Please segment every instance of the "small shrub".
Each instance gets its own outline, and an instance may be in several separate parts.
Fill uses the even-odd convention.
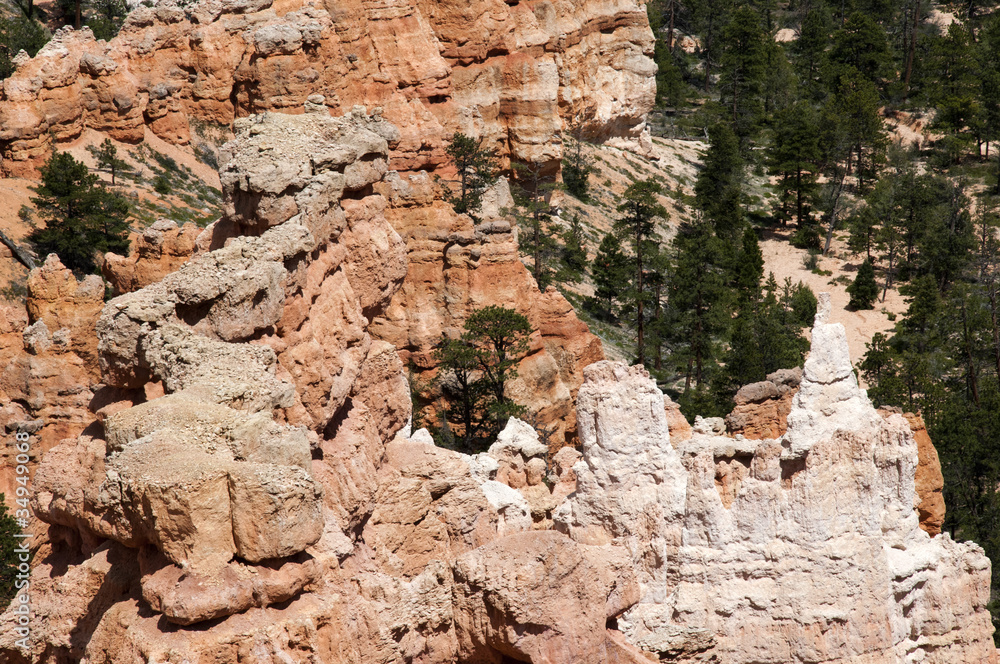
[[[171,193],[172,189],[168,179],[161,175],[155,178],[153,187],[156,192],[161,195],[167,195]]]

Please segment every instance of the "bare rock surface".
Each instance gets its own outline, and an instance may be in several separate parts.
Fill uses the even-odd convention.
[[[642,370],[604,362],[590,368],[580,394],[580,417],[584,459],[579,465],[578,489],[556,513],[556,525],[578,541],[634,541],[629,547],[644,588],[643,598],[617,621],[630,643],[681,661],[766,662],[840,662],[873,661],[995,662],[988,611],[990,563],[976,544],[953,542],[946,533],[932,537],[921,525],[921,500],[917,487],[919,445],[910,424],[898,414],[880,417],[854,379],[842,326],[825,322],[822,296],[811,351],[789,413],[787,432],[776,440],[722,437],[706,422],[670,456],[649,451],[667,449],[666,427],[657,421],[664,409],[649,405],[658,391]],[[639,481],[657,487],[643,494],[647,504],[680,477],[682,484],[656,522],[658,530],[644,530],[627,517],[641,504],[629,488]],[[780,379],[754,386],[743,392],[743,403],[780,397]],[[635,446],[611,457],[621,482],[604,482],[614,441]],[[677,534],[673,548],[657,547],[671,527]],[[666,557],[659,566],[648,565],[650,548]],[[614,418],[610,404],[630,416]]]
[[[0,167],[7,175],[24,174],[49,151],[53,143],[71,140],[90,127],[121,141],[140,142],[145,127],[168,142],[189,144],[195,123],[229,125],[234,119],[267,111],[291,112],[309,102],[312,108],[344,116],[357,104],[384,107],[386,118],[404,132],[392,151],[393,167],[405,171],[432,170],[445,163],[444,142],[455,130],[481,137],[509,157],[557,168],[561,153],[560,132],[578,122],[590,139],[618,138],[637,149],[650,149],[644,118],[655,100],[653,40],[643,5],[629,0],[608,3],[574,2],[546,4],[537,8],[495,0],[468,2],[405,0],[384,5],[353,1],[338,3],[259,0],[204,0],[196,3],[160,2],[155,8],[137,7],[112,42],[96,41],[89,30],[60,29],[35,58],[22,59],[0,93]],[[308,101],[320,89],[326,99]]]

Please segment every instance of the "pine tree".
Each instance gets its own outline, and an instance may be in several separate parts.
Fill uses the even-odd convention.
[[[704,167],[698,174],[695,185],[696,205],[713,225],[717,235],[722,238],[730,239],[741,229],[744,217],[741,201],[743,177],[743,161],[740,155],[738,139],[730,127],[724,124],[717,124],[709,129],[710,146],[705,159]]]
[[[797,68],[806,88],[812,91],[814,95],[819,91],[820,76],[824,65],[826,56],[825,52],[830,42],[830,35],[832,27],[832,22],[826,7],[821,4],[810,9],[802,21],[799,39],[793,44],[792,48],[796,56]]]
[[[723,105],[727,107],[732,127],[735,133],[742,138],[748,137],[752,132],[763,110],[764,87],[767,75],[768,44],[770,40],[762,27],[757,13],[748,7],[744,6],[735,10],[722,34],[722,47],[720,61],[720,79],[719,84]]]
[[[82,273],[91,273],[95,268],[95,254],[106,252],[127,254],[129,245],[128,203],[124,198],[105,189],[97,176],[89,172],[85,164],[77,161],[68,153],[54,152],[41,170],[41,183],[36,189],[37,196],[31,199],[46,226],[30,233],[28,238],[39,254],[56,253],[67,267]]]
[[[585,202],[589,201],[589,177],[595,167],[582,151],[583,142],[581,137],[582,132],[576,129],[573,143],[564,154],[562,165],[562,178],[567,191],[580,201]]]
[[[600,244],[591,269],[592,276],[595,286],[595,292],[594,301],[600,312],[608,319],[614,319],[618,313],[616,303],[629,286],[630,276],[630,262],[627,256],[623,253],[621,242],[614,232],[610,232],[605,235]]]
[[[5,608],[17,592],[16,586],[19,560],[15,548],[21,542],[16,537],[21,531],[14,517],[10,514],[6,504],[4,494],[0,492],[0,609]]]
[[[116,173],[123,171],[127,168],[126,162],[118,158],[117,149],[110,139],[106,138],[97,149],[96,155],[98,166],[110,171],[112,178],[112,185],[116,185]]]
[[[858,180],[859,188],[863,193],[866,180],[871,181],[876,179],[880,167],[885,160],[888,138],[879,110],[882,104],[877,90],[873,83],[856,74],[841,78],[840,85],[834,99],[834,103],[846,144],[850,146],[847,155],[847,171],[851,171],[852,165]]]
[[[574,213],[571,218],[569,227],[563,234],[562,260],[572,274],[579,275],[585,270],[587,262],[587,254],[581,222],[579,213]]]
[[[553,279],[552,259],[557,255],[559,247],[551,227],[551,218],[550,207],[544,196],[554,188],[554,183],[545,182],[541,174],[541,164],[529,166],[519,166],[517,170],[518,180],[512,192],[516,205],[514,216],[522,231],[519,237],[520,249],[528,254],[532,260],[532,274],[539,288],[544,291]]]
[[[871,262],[866,259],[859,268],[856,276],[852,284],[847,287],[847,292],[851,296],[849,306],[856,310],[861,309],[872,309],[878,296],[878,288],[875,278],[874,269]]]
[[[867,82],[877,84],[881,82],[887,73],[890,66],[891,56],[888,39],[883,28],[867,14],[859,11],[852,13],[840,30],[833,34],[833,43],[829,55],[832,72],[832,80],[835,84],[843,76],[853,77],[857,75]]]
[[[818,127],[819,119],[811,106],[804,102],[798,102],[776,116],[773,143],[768,154],[769,172],[782,178],[778,184],[783,208],[787,199],[786,192],[794,198],[795,216],[799,228],[805,227],[809,210],[808,201],[815,188],[815,182],[820,170],[821,156]],[[782,214],[780,218],[784,226],[786,216]]]
[[[679,349],[674,357],[685,365],[680,371],[685,377],[685,393],[707,382],[718,357],[718,338],[727,329],[730,319],[728,302],[730,293],[726,287],[722,244],[707,220],[701,218],[692,222],[682,224],[674,241],[676,263],[669,287],[669,301],[677,317],[672,333],[674,345]]]
[[[651,302],[651,295],[646,273],[653,258],[659,252],[659,243],[655,225],[656,220],[666,217],[666,210],[656,197],[661,191],[660,185],[651,179],[634,183],[627,188],[617,209],[620,215],[614,224],[614,232],[630,246],[633,269],[631,285],[625,295],[629,307],[634,313],[636,337],[636,355],[638,364],[645,364],[645,330],[647,307]]]
[[[456,212],[467,214],[474,219],[481,207],[483,195],[487,189],[495,183],[498,177],[498,161],[494,150],[484,147],[481,140],[476,140],[457,131],[451,138],[445,151],[452,160],[457,172],[458,180],[458,193],[446,193],[446,198]]]
[[[468,451],[481,451],[489,446],[506,424],[509,417],[522,417],[527,410],[525,406],[514,403],[506,393],[506,384],[518,376],[517,365],[528,351],[528,338],[533,331],[527,318],[511,309],[493,305],[472,312],[464,324],[465,331],[459,339],[442,339],[435,351],[435,357],[441,369],[448,377],[441,383],[455,403],[449,410],[440,430],[445,437],[453,436],[453,431],[447,419],[461,427],[461,446]]]
[[[760,297],[760,284],[764,271],[764,259],[755,231],[748,226],[743,233],[741,250],[738,257],[734,285],[740,302],[750,304],[757,302]]]
[[[13,60],[21,50],[25,50],[32,58],[49,40],[49,35],[44,26],[30,14],[26,16],[0,17],[0,81],[12,75],[15,70]]]

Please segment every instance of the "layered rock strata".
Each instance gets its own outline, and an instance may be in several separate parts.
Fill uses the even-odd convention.
[[[638,586],[623,547],[581,545],[556,532],[531,532],[555,504],[550,500],[536,510],[519,491],[495,479],[502,466],[508,482],[525,465],[525,488],[537,487],[545,448],[517,421],[491,456],[472,458],[435,447],[425,431],[408,436],[409,394],[403,366],[392,345],[370,338],[368,323],[384,311],[406,273],[405,245],[385,219],[386,200],[376,186],[387,176],[387,154],[399,137],[393,126],[358,109],[336,120],[312,101],[302,116],[263,114],[237,123],[238,139],[226,147],[222,176],[227,215],[197,242],[206,248],[164,279],[109,301],[98,320],[98,353],[103,384],[126,397],[103,408],[98,425],[47,452],[34,480],[36,515],[51,525],[31,571],[33,627],[29,649],[21,648],[14,614],[0,616],[0,650],[5,661],[100,662],[185,660],[211,662],[433,662],[522,660],[643,662],[642,653],[606,624],[638,600]],[[560,495],[571,492],[573,451],[557,454]],[[533,584],[513,579],[514,570],[529,570]]]
[[[5,81],[0,99],[0,167],[7,175],[24,174],[58,142],[70,140],[89,127],[122,141],[141,142],[146,128],[170,143],[184,144],[192,140],[192,127],[200,122],[228,125],[234,118],[267,111],[297,112],[311,93],[321,92],[333,114],[343,115],[355,105],[383,106],[387,118],[403,130],[392,150],[392,167],[405,171],[432,170],[444,163],[443,140],[457,130],[479,137],[508,157],[557,169],[561,151],[559,134],[573,124],[589,138],[648,140],[644,119],[655,97],[653,39],[642,4],[629,0],[607,3],[581,2],[410,0],[388,3],[245,0],[203,0],[197,3],[163,2],[133,10],[118,36],[109,43],[95,40],[89,30],[61,29],[35,58],[16,57],[17,72]]]
[[[554,513],[556,527],[580,542],[627,542],[642,589],[642,599],[616,622],[632,643],[678,661],[765,662],[995,662],[989,613],[990,563],[976,544],[954,542],[946,533],[933,538],[921,528],[916,487],[919,448],[907,420],[898,415],[882,418],[856,383],[842,325],[827,323],[828,299],[822,298],[810,353],[788,415],[788,431],[778,439],[728,438],[696,425],[694,435],[673,449],[658,391],[643,370],[604,362],[589,366],[580,395],[580,429],[584,458],[576,468],[578,491]],[[722,463],[729,479],[717,481]]]

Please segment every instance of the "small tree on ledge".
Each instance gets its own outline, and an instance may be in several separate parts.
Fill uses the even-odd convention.
[[[446,194],[446,198],[456,212],[467,214],[475,219],[477,212],[481,209],[483,193],[495,183],[499,176],[499,166],[495,151],[482,146],[482,141],[467,136],[457,131],[449,142],[446,151],[456,167],[458,178],[458,192]]]
[[[454,404],[448,411],[448,420],[460,428],[460,446],[469,451],[479,451],[490,447],[510,417],[521,417],[527,412],[527,407],[515,403],[506,393],[506,382],[517,377],[517,365],[528,350],[528,340],[532,330],[528,319],[510,308],[491,305],[473,312],[465,322],[465,331],[459,339],[443,339],[434,353],[442,372],[447,372],[451,379],[442,383],[446,392],[450,389]]]

